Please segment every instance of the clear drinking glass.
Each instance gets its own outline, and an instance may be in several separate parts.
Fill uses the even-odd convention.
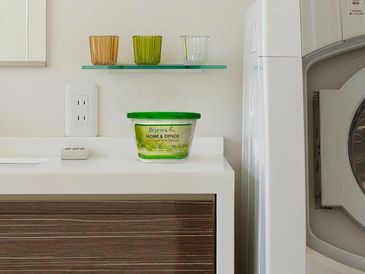
[[[208,42],[210,38],[210,36],[206,35],[184,35],[180,37],[183,45],[184,61],[185,64],[202,64],[206,62],[207,60],[207,56]]]
[[[119,36],[89,36],[90,47],[91,59],[92,64],[97,65],[113,65],[117,63],[118,55],[119,40]]]

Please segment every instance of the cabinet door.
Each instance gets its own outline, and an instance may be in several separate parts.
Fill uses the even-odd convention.
[[[0,0],[0,66],[46,66],[46,35],[47,29],[46,25],[47,21],[47,7],[46,0]]]
[[[0,202],[0,273],[9,273],[135,273],[214,273],[215,268],[214,203],[210,201],[120,201],[74,202]]]
[[[365,34],[365,0],[341,0],[341,4],[343,25],[344,39],[349,39],[361,35]]]
[[[342,40],[341,13],[339,0],[301,0],[302,40],[302,55],[304,56],[318,49]]]

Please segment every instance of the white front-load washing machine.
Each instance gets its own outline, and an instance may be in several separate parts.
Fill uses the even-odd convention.
[[[344,274],[365,273],[365,0],[301,0],[302,46],[306,125],[307,187],[307,246],[320,253],[313,253],[309,258],[314,258],[319,254],[326,256],[344,265],[343,269],[338,268],[328,272]],[[322,274],[321,270],[308,267],[312,271],[308,274]]]
[[[312,66],[307,73],[307,116],[308,138],[307,146],[308,166],[308,203],[307,240],[308,246],[325,255],[352,268],[365,272],[365,151],[365,50],[362,46],[355,49],[348,48],[342,52],[323,59]],[[346,47],[346,43],[342,47]]]

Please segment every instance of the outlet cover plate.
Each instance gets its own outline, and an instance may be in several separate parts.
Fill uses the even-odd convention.
[[[98,134],[98,89],[97,85],[93,84],[70,84],[66,86],[65,93],[65,135],[69,137],[96,137]]]

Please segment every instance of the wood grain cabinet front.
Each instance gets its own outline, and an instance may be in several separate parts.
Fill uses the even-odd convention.
[[[150,273],[169,273],[190,274],[215,273],[215,207],[213,201],[2,201],[0,205],[0,273],[126,273],[131,274]]]

